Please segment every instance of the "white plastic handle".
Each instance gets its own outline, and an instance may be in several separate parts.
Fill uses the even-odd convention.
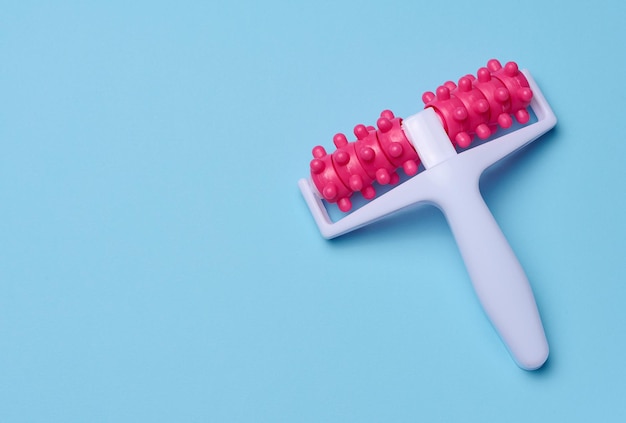
[[[447,195],[440,197],[437,203],[446,217],[463,258],[468,272],[478,298],[485,312],[515,361],[523,369],[534,370],[542,366],[548,357],[549,349],[532,290],[524,271],[510,246],[480,194],[477,183],[460,183],[448,185]]]

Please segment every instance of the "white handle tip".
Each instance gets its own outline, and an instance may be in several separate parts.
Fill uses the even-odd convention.
[[[521,355],[514,356],[514,359],[519,367],[523,369],[528,371],[532,371],[540,369],[546,362],[548,358],[549,354],[549,348],[547,342],[541,345],[537,345],[533,348],[525,352],[525,354]]]

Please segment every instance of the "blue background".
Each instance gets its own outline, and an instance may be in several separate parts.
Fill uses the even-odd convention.
[[[0,16],[0,422],[246,422],[625,421],[625,340],[626,264],[624,105],[626,101],[625,3],[617,1],[584,3],[560,1],[316,2],[105,2],[4,2]],[[560,120],[556,129],[482,179],[483,194],[531,280],[551,347],[551,358],[542,370],[528,373],[516,367],[482,312],[444,218],[435,208],[418,208],[333,241],[323,241],[298,190],[296,181],[307,174],[312,146],[332,147],[332,135],[361,123],[372,124],[383,108],[405,117],[421,109],[421,93],[477,69],[493,57],[515,61],[531,71]]]

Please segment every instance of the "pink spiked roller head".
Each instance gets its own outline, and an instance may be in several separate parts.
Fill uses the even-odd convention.
[[[399,180],[397,169],[401,167],[406,175],[411,176],[416,175],[420,159],[402,129],[402,119],[397,117],[389,110],[384,110],[377,121],[377,128],[360,124],[354,127],[355,141],[349,142],[344,134],[336,134],[333,140],[337,150],[328,155],[323,147],[318,146],[313,149],[313,159],[310,164],[312,181],[323,198],[330,203],[336,203],[344,213],[352,208],[351,197],[354,192],[361,192],[364,198],[370,200],[375,197],[374,181],[381,185],[394,184]],[[479,68],[476,77],[469,75],[460,78],[457,85],[449,80],[437,89],[436,93],[426,92],[422,97],[425,107],[434,109],[453,145],[463,148],[469,147],[475,134],[481,139],[487,139],[500,127],[507,128],[512,125],[512,115],[522,124],[529,122],[529,114],[526,109],[532,98],[532,92],[525,77],[515,62],[509,62],[503,67],[496,59],[488,61],[487,67]]]
[[[399,177],[395,170],[401,166],[407,174],[411,176],[417,172],[419,161],[417,154],[407,139],[401,127],[401,119],[395,117],[391,111],[385,110],[381,114],[377,122],[378,129],[367,127],[361,124],[354,127],[354,133],[357,141],[348,142],[346,136],[340,133],[335,135],[333,140],[337,150],[331,154],[327,154],[322,146],[318,146],[313,149],[314,159],[310,162],[311,172],[311,177],[323,198],[329,202],[333,203],[337,202],[340,209],[345,212],[349,211],[352,207],[350,196],[355,192],[361,192],[364,198],[371,199],[375,197],[375,190],[371,183],[375,181],[382,185],[398,183]]]

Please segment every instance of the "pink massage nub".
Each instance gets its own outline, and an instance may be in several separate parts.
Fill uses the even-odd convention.
[[[350,198],[354,192],[361,192],[364,198],[372,199],[375,195],[374,181],[381,185],[398,183],[399,177],[396,171],[400,167],[409,177],[417,173],[420,160],[415,150],[402,129],[402,119],[397,117],[389,110],[384,110],[376,122],[377,128],[360,124],[354,127],[355,141],[349,142],[344,134],[337,134],[332,138],[337,150],[329,155],[322,146],[313,148],[313,159],[310,164],[312,181],[323,198],[330,203],[337,203],[341,211],[348,212],[352,206]],[[498,60],[491,59],[485,67],[479,69],[476,76],[468,75],[461,77],[457,83],[447,81],[434,92],[425,92],[422,97],[425,107],[434,109],[453,145],[463,148],[469,147],[475,134],[481,139],[488,139],[499,127],[508,128],[513,124],[512,116],[523,125],[531,119],[527,109],[532,98],[532,92],[526,79],[515,62],[509,62],[503,67]]]

